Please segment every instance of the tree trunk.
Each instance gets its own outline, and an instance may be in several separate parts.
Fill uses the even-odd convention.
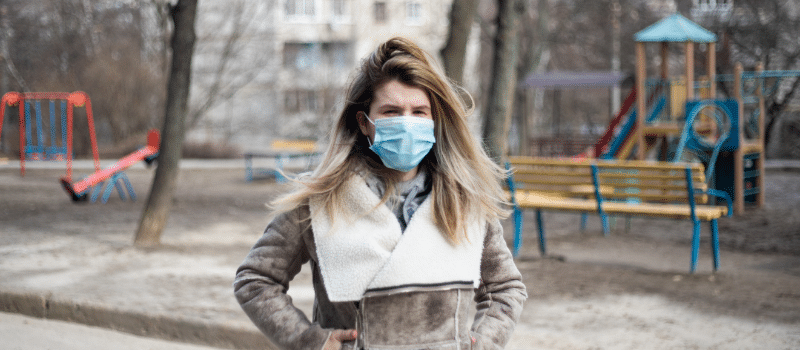
[[[507,154],[507,139],[510,127],[513,103],[517,82],[517,64],[519,52],[518,28],[519,19],[525,8],[525,2],[521,0],[498,0],[497,30],[494,42],[494,55],[492,69],[492,78],[489,89],[487,102],[483,113],[483,136],[487,152],[497,163]]]
[[[463,75],[467,44],[470,36],[472,26],[477,10],[478,0],[453,0],[449,17],[450,23],[448,37],[444,47],[440,51],[445,72],[449,78],[459,85],[463,85]]]
[[[520,51],[518,78],[522,80],[529,74],[542,71],[549,59],[548,49],[549,25],[549,2],[545,0],[537,0],[536,22],[530,21],[530,15],[525,19],[521,20],[519,32],[521,46]],[[532,89],[518,89],[514,107],[518,125],[519,155],[530,155],[530,141],[532,137],[532,130],[537,124],[534,111],[537,107],[536,102],[536,91]]]
[[[158,164],[148,200],[144,209],[134,241],[134,245],[141,247],[158,245],[171,208],[179,171],[178,164],[180,158],[185,130],[184,124],[186,118],[190,84],[191,70],[191,63],[196,36],[194,28],[197,6],[197,0],[179,0],[177,4],[171,7],[170,14],[174,24],[174,31],[171,42],[172,53],[171,68],[168,84],[164,123],[162,129],[160,153],[158,159]]]

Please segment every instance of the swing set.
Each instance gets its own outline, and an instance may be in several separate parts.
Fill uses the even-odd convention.
[[[72,93],[64,92],[9,92],[3,95],[0,107],[0,133],[1,135],[6,106],[18,106],[19,117],[20,167],[21,176],[25,176],[25,161],[66,161],[66,173],[63,178],[71,182],[72,178],[74,111],[76,107],[85,109],[94,162],[95,171],[100,171],[99,155],[91,106],[91,100],[85,92],[77,91]]]
[[[64,92],[30,92],[26,93],[8,92],[2,98],[0,106],[0,135],[7,106],[16,106],[19,112],[20,168],[21,176],[25,176],[25,161],[66,161],[66,174],[59,180],[73,201],[87,200],[90,190],[93,203],[103,191],[102,202],[106,202],[115,187],[121,198],[125,200],[124,188],[131,200],[135,200],[136,196],[124,170],[141,160],[152,163],[159,153],[160,139],[158,132],[152,129],[148,135],[147,145],[121,159],[105,169],[100,169],[98,149],[90,100],[87,94],[80,91],[70,93]],[[74,111],[76,107],[85,109],[94,162],[94,173],[79,181],[73,182],[72,176]]]

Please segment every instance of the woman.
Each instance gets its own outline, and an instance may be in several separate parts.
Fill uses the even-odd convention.
[[[499,219],[505,215],[500,181],[505,172],[488,158],[466,125],[467,110],[453,89],[432,66],[426,53],[406,39],[394,38],[380,45],[363,63],[350,87],[323,161],[312,174],[298,181],[298,189],[274,203],[278,212],[239,269],[234,284],[235,296],[248,316],[275,345],[287,349],[389,348],[394,349],[501,349],[507,343],[526,299],[525,287],[504,240]],[[316,299],[311,323],[286,294],[289,283],[307,261],[311,264]],[[467,320],[472,299],[478,303],[474,321]]]

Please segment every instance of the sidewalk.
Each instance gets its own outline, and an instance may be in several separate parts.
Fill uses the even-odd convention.
[[[107,329],[87,326],[76,323],[36,318],[14,314],[0,312],[0,338],[3,342],[2,348],[8,350],[52,349],[67,350],[105,350],[109,349],[120,350],[214,350],[218,348],[180,343],[136,336]]]
[[[123,202],[114,197],[106,204],[70,203],[57,181],[64,168],[36,169],[21,179],[16,168],[0,169],[0,310],[47,320],[60,320],[107,328],[135,335],[227,349],[265,349],[268,342],[241,310],[233,296],[232,281],[237,267],[267,224],[267,211],[263,204],[282,189],[271,181],[244,182],[243,169],[232,162],[199,161],[182,174],[172,214],[158,249],[137,249],[130,246],[144,202]],[[590,220],[588,234],[578,234],[573,217],[548,217],[551,251],[565,260],[539,258],[531,234],[518,262],[531,295],[508,349],[641,349],[709,348],[726,349],[755,348],[800,348],[800,295],[800,257],[775,254],[754,254],[722,250],[722,272],[711,275],[708,249],[701,251],[698,275],[688,275],[688,244],[684,238],[663,238],[662,231],[686,232],[686,222],[634,222],[633,229],[646,227],[653,239],[613,232],[610,237],[599,236],[598,220]],[[309,314],[314,299],[310,273],[305,269],[291,282],[289,292],[295,304]],[[143,193],[151,181],[153,169],[132,169],[127,173],[136,189]],[[527,231],[533,232],[533,220],[526,220]]]

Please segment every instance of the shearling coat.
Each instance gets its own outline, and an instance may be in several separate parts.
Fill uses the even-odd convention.
[[[326,229],[310,205],[303,205],[292,211],[280,215],[273,220],[240,266],[234,283],[235,295],[243,309],[263,333],[278,347],[284,349],[321,349],[334,329],[358,329],[358,341],[344,344],[344,348],[375,349],[502,349],[508,341],[520,314],[526,296],[525,287],[505,242],[499,222],[482,223],[479,228],[482,245],[478,244],[477,289],[472,283],[458,282],[415,284],[402,284],[398,287],[360,289],[355,292],[361,297],[353,301],[348,295],[351,291],[329,293],[328,286],[333,286],[331,274],[320,267],[321,261],[330,263],[329,252],[318,250],[325,237],[318,231]],[[306,262],[311,264],[316,299],[313,308],[313,321],[309,321],[302,311],[293,306],[286,292],[292,279]],[[412,219],[409,230],[416,228],[414,220],[424,220],[422,208]],[[468,320],[473,298],[477,307],[474,320]],[[345,201],[354,201],[365,194],[356,192]],[[434,262],[427,267],[433,272],[438,267]],[[353,285],[360,284],[354,276]]]

